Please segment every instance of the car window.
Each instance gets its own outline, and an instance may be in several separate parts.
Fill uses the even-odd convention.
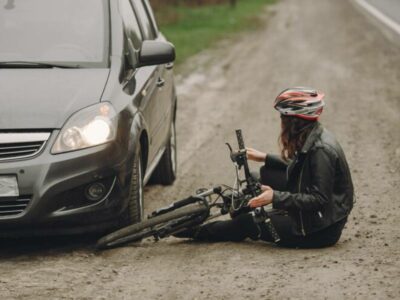
[[[148,40],[155,39],[156,37],[155,31],[153,27],[150,19],[146,9],[143,4],[142,0],[131,0],[133,4],[138,15],[138,17],[141,27],[143,33],[144,39]]]
[[[86,66],[91,67],[104,67],[108,66],[109,36],[109,8],[106,1],[92,0],[36,0],[34,1],[13,1],[12,5],[0,5],[0,61],[15,61],[46,62]]]
[[[140,50],[143,39],[137,19],[132,7],[130,0],[120,0],[119,3],[120,12],[122,17],[126,33],[128,37],[132,40],[133,46],[134,46],[136,50]]]

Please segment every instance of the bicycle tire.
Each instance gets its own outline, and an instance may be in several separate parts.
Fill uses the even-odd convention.
[[[140,222],[120,229],[103,237],[97,242],[96,247],[98,249],[105,249],[114,247],[123,244],[130,242],[138,241],[144,238],[149,237],[153,235],[153,231],[149,230],[145,231],[146,229],[150,229],[155,226],[164,223],[186,216],[205,213],[210,209],[206,205],[202,204],[197,204],[184,207],[178,209]]]

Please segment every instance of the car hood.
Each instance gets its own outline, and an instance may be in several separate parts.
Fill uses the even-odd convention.
[[[67,119],[75,112],[85,107],[99,102],[107,81],[109,69],[0,69],[0,130],[25,129],[52,129],[61,128]]]

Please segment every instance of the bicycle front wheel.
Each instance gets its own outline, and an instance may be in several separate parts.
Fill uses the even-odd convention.
[[[194,205],[186,206],[178,209],[146,220],[120,229],[103,237],[97,242],[96,247],[98,249],[105,249],[114,247],[131,242],[136,242],[141,240],[144,238],[152,236],[158,230],[163,229],[170,221],[179,219],[183,217],[194,215],[200,215],[206,213],[209,208],[203,204],[198,204]]]

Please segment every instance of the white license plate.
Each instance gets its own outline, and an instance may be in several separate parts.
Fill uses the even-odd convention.
[[[19,190],[16,176],[10,176],[0,175],[0,197],[18,197],[19,195]]]

